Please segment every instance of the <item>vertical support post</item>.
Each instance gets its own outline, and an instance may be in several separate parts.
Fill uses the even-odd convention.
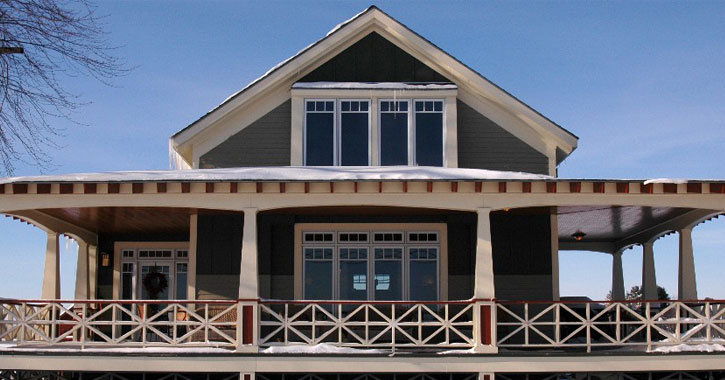
[[[244,208],[244,219],[242,243],[241,261],[238,296],[240,300],[255,300],[259,298],[258,287],[258,254],[257,231],[257,208]],[[240,351],[242,343],[249,343],[244,345],[244,350],[256,351],[258,339],[256,308],[248,305],[244,305],[242,315],[238,315],[237,318],[243,318],[242,335],[242,342],[238,342],[237,350]],[[248,336],[251,331],[252,337]]]
[[[678,279],[678,299],[683,300],[693,300],[697,299],[697,294],[696,275],[694,263],[694,257],[692,241],[692,232],[691,228],[686,228],[679,231],[679,256]]]
[[[624,300],[625,298],[624,282],[623,275],[622,256],[623,250],[618,250],[612,253],[613,260],[612,275],[612,300]]]
[[[88,245],[88,258],[89,266],[88,270],[89,292],[89,299],[97,299],[96,288],[97,290],[97,281],[98,259],[98,250],[97,246],[93,245]]]
[[[59,236],[57,232],[48,231],[47,234],[46,253],[44,271],[43,285],[41,295],[41,299],[60,299],[60,272],[59,241]]]
[[[89,270],[88,249],[89,247],[87,243],[79,240],[78,245],[77,265],[76,274],[75,287],[74,300],[84,300],[88,299],[89,293]]]
[[[196,300],[196,278],[197,256],[198,216],[197,212],[190,215],[190,228],[189,251],[189,257],[187,273],[187,299],[192,300]]]
[[[552,279],[552,300],[556,301],[560,301],[560,294],[559,253],[558,230],[558,216],[556,212],[556,207],[552,207],[551,210],[550,220],[551,240]]]
[[[490,208],[478,208],[477,237],[474,288],[474,293],[473,297],[476,301],[474,312],[475,328],[474,351],[481,353],[497,353],[495,342],[495,304],[490,303],[495,297],[495,289],[493,269],[493,256],[491,239]]]
[[[642,276],[642,292],[644,300],[653,300],[658,299],[658,293],[656,279],[654,255],[653,247],[654,243],[653,241],[643,243],[643,253]]]

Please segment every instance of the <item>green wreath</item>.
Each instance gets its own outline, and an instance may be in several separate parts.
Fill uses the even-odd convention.
[[[166,275],[157,271],[155,266],[151,271],[144,276],[142,282],[144,287],[151,297],[151,298],[155,298],[159,294],[166,290],[168,286],[168,280]]]

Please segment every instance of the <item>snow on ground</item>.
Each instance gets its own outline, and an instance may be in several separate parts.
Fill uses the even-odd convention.
[[[725,351],[725,346],[718,344],[678,344],[680,345],[666,346],[661,346],[647,352],[669,353],[692,352],[721,352]]]
[[[171,347],[89,347],[82,349],[78,346],[59,345],[55,346],[39,345],[23,345],[19,346],[13,343],[0,343],[0,351],[15,351],[38,352],[75,352],[98,353],[186,353],[209,354],[217,354],[234,353],[233,349],[214,347],[184,347],[183,346]]]
[[[315,181],[416,180],[430,181],[443,180],[552,180],[551,176],[519,172],[418,166],[393,166],[371,167],[257,167],[210,169],[176,170],[130,171],[89,173],[1,178],[0,184],[24,182],[132,182],[155,181]]]
[[[349,354],[386,354],[386,351],[375,349],[359,349],[348,347],[340,347],[323,343],[322,344],[312,345],[298,345],[272,346],[260,351],[261,353],[270,354]]]

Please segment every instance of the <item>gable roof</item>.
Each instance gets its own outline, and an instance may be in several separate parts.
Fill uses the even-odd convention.
[[[396,45],[406,42],[417,47],[413,55],[417,58],[424,55],[434,62],[440,63],[446,72],[457,72],[456,78],[465,78],[469,87],[475,90],[483,97],[510,111],[513,115],[540,135],[547,137],[555,142],[557,165],[577,147],[578,137],[531,107],[456,58],[373,5],[351,18],[337,25],[322,38],[301,50],[296,54],[278,64],[237,92],[231,95],[220,104],[183,129],[170,137],[170,153],[177,156],[176,162],[185,161],[189,163],[191,159],[181,151],[189,142],[216,122],[247,102],[263,94],[265,89],[271,88],[291,75],[300,76],[301,68],[313,69],[325,62],[314,65],[316,59],[333,49],[341,42],[347,41],[359,33],[369,33],[370,26],[377,27],[388,32],[388,38],[393,35]]]

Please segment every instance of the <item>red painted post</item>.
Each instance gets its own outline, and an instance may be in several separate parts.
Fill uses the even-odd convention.
[[[491,322],[491,305],[480,305],[480,315],[481,323],[480,327],[481,335],[480,339],[482,344],[487,345],[491,345],[491,333],[492,329]]]
[[[249,305],[244,305],[242,308],[243,325],[242,338],[242,344],[249,345],[253,344],[253,331],[255,323],[254,318],[254,312],[253,306]]]

